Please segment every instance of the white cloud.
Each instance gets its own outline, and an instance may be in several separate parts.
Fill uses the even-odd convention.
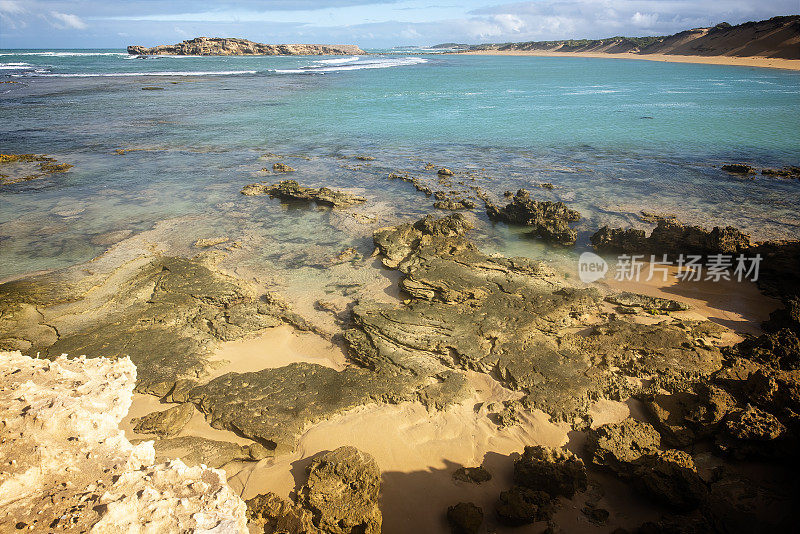
[[[10,0],[0,0],[0,12],[4,13],[13,14],[20,14],[25,12],[25,9],[20,6],[18,2]]]
[[[85,29],[89,26],[79,17],[73,14],[69,14],[51,11],[50,16],[58,22],[50,22],[53,26],[59,29],[76,29],[80,30]]]
[[[644,14],[637,11],[631,18],[631,22],[634,26],[639,27],[645,28],[654,26],[659,18],[657,13]]]

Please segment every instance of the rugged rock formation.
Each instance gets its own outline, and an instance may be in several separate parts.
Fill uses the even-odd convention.
[[[257,496],[247,502],[247,515],[249,520],[266,534],[280,533],[289,534],[351,534],[356,533],[377,534],[381,532],[382,517],[378,504],[380,489],[380,472],[374,458],[352,447],[346,446],[324,454],[314,459],[307,469],[308,480],[298,493],[297,503],[289,502],[271,493]]]
[[[167,437],[172,436],[181,431],[191,418],[195,410],[193,405],[189,403],[185,403],[165,410],[151,413],[140,418],[131,420],[134,425],[134,432],[140,434],[154,434],[160,437]]]
[[[362,55],[366,53],[355,45],[286,44],[276,45],[257,43],[243,39],[198,37],[191,40],[187,40],[173,45],[161,45],[150,48],[132,45],[127,48],[128,53],[132,55]]]
[[[484,518],[483,510],[472,502],[461,502],[448,508],[447,513],[447,519],[453,534],[478,534]]]
[[[531,235],[549,242],[567,245],[574,244],[577,237],[577,232],[569,227],[569,223],[580,220],[580,213],[570,209],[561,202],[539,201],[532,200],[528,191],[520,189],[512,199],[511,203],[501,209],[487,201],[486,208],[487,214],[490,219],[504,222],[533,227]]]
[[[31,529],[37,531],[63,530],[105,533],[139,530],[143,524],[158,532],[207,531],[247,534],[244,502],[227,486],[224,472],[200,466],[188,467],[179,460],[155,464],[151,441],[132,446],[117,426],[129,409],[137,370],[128,358],[120,358],[114,361],[103,358],[41,360],[7,352],[0,354],[0,417],[3,421],[0,444],[0,531]]]
[[[544,491],[553,497],[561,497],[572,498],[576,492],[585,491],[587,486],[587,476],[583,461],[569,451],[562,449],[553,449],[542,446],[526,446],[522,455],[514,464],[514,484]]]
[[[477,467],[462,467],[456,470],[452,475],[453,479],[463,482],[478,484],[492,480],[492,474],[482,466]]]
[[[215,343],[241,338],[249,333],[286,322],[307,328],[306,324],[273,295],[261,295],[238,280],[211,269],[200,261],[156,255],[136,255],[131,258],[120,248],[92,261],[90,275],[80,266],[11,282],[0,285],[0,349],[17,350],[53,358],[63,353],[79,355],[101,354],[107,357],[129,356],[138,369],[137,391],[163,397],[169,395],[169,401],[185,402],[187,393],[196,379],[211,371],[208,359]]]
[[[676,254],[730,254],[743,253],[751,249],[750,237],[733,227],[715,227],[710,231],[700,227],[684,225],[673,220],[659,219],[656,227],[648,237],[643,229],[612,229],[606,226],[591,236],[590,240],[595,249],[602,251],[610,251],[631,253]]]
[[[247,185],[242,189],[241,193],[249,196],[266,194],[272,197],[287,201],[297,201],[314,202],[320,205],[337,208],[346,207],[365,202],[366,198],[355,195],[330,189],[325,187],[316,189],[300,186],[295,180],[285,180],[272,185],[260,183]]]

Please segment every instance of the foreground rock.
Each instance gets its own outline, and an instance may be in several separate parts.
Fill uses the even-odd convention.
[[[377,534],[381,533],[382,517],[378,504],[380,489],[380,470],[372,457],[352,447],[345,446],[315,458],[307,469],[308,480],[298,493],[297,502],[289,502],[271,493],[257,496],[247,501],[248,519],[266,534],[278,532],[289,534],[350,534],[354,533]]]
[[[577,238],[577,232],[569,227],[569,223],[580,220],[580,213],[570,209],[564,204],[560,202],[540,201],[532,200],[528,191],[520,189],[514,196],[509,204],[501,209],[487,201],[486,211],[490,219],[504,222],[532,227],[531,234],[545,241],[567,245],[574,244]]]
[[[325,187],[316,189],[300,186],[295,180],[285,180],[272,185],[262,184],[251,184],[243,188],[241,193],[249,196],[266,194],[273,198],[289,201],[297,201],[314,202],[320,205],[332,207],[346,207],[365,202],[366,198],[355,195],[330,189]]]
[[[243,39],[231,38],[218,38],[198,37],[191,40],[187,40],[173,45],[161,45],[150,48],[132,45],[127,47],[128,53],[132,55],[362,55],[366,53],[355,45],[286,44],[277,45],[257,43]]]
[[[32,359],[19,353],[0,353],[0,415],[2,419],[0,455],[3,459],[0,473],[0,530],[10,532],[15,530],[117,532],[139,531],[144,524],[154,532],[207,531],[243,534],[247,532],[244,502],[227,486],[225,472],[200,466],[188,467],[179,460],[156,464],[152,444],[147,442],[132,446],[117,427],[130,406],[137,371],[129,359],[121,358],[114,361],[102,358],[68,360],[62,356],[54,361]]]
[[[483,510],[472,502],[461,502],[448,508],[447,513],[447,519],[453,534],[477,534],[480,530],[484,517]]]

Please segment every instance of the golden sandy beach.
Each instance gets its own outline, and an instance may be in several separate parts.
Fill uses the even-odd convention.
[[[574,57],[630,59],[666,62],[742,66],[791,70],[800,70],[800,60],[760,57],[702,56],[655,54],[639,55],[641,54],[623,53],[616,54],[608,53],[584,52],[574,52],[525,51],[515,50],[504,51],[498,50],[482,50],[476,51],[456,52],[462,54],[475,55],[520,56],[551,57]]]

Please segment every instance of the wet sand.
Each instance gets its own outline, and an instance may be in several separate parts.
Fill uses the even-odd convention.
[[[455,52],[460,54],[473,55],[514,56],[558,57],[608,58],[617,59],[628,59],[680,63],[690,63],[737,66],[771,68],[791,70],[800,70],[800,60],[760,57],[703,56],[674,55],[660,54],[645,54],[619,53],[615,54],[609,53],[577,52],[573,53],[567,52],[532,51],[511,50],[507,51],[493,50],[477,51]]]

